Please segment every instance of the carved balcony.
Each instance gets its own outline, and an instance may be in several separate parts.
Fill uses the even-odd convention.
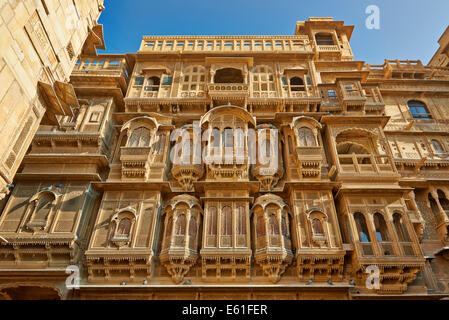
[[[280,279],[282,274],[285,272],[285,268],[292,262],[293,256],[291,249],[291,239],[285,235],[265,235],[267,236],[258,237],[256,241],[255,262],[261,265],[265,273],[273,283],[277,283]]]
[[[356,276],[361,278],[361,283],[365,283],[368,274],[363,271],[369,266],[374,265],[379,268],[379,281],[380,287],[375,292],[385,294],[396,294],[405,292],[409,283],[416,279],[417,274],[424,268],[425,259],[422,254],[419,244],[412,242],[386,242],[366,243],[355,243],[355,268],[359,270]]]
[[[254,254],[256,263],[261,266],[265,274],[273,283],[277,283],[280,279],[286,268],[293,260],[291,237],[289,233],[289,209],[286,203],[278,196],[271,194],[266,194],[257,198],[253,207],[254,216],[253,221],[254,234],[256,235],[255,244],[255,252]]]
[[[149,170],[149,160],[151,152],[151,147],[121,147],[121,153],[120,160],[122,164],[122,176],[129,178],[144,178],[148,176]]]
[[[320,110],[322,112],[328,112],[337,113],[342,112],[341,99],[337,93],[337,88],[334,84],[334,86],[320,86],[321,103]]]
[[[202,210],[199,201],[195,197],[188,195],[179,195],[169,201],[163,211],[163,215],[165,220],[164,227],[164,234],[162,244],[162,249],[160,255],[160,261],[166,268],[175,283],[180,283],[197,260],[198,256],[198,248],[199,244],[198,240],[199,228],[201,221]]]
[[[337,179],[366,179],[368,176],[371,179],[389,179],[396,180],[399,176],[393,161],[390,156],[369,154],[338,154],[339,163],[337,166]]]
[[[300,168],[303,178],[310,178],[319,177],[321,174],[321,165],[323,158],[322,154],[322,150],[320,146],[309,146],[307,147],[297,147],[296,150],[298,158],[298,164]]]
[[[225,179],[229,180],[234,179],[243,180],[247,180],[249,176],[249,168],[248,159],[249,158],[245,157],[241,159],[236,158],[230,159],[224,159],[218,162],[215,161],[206,165],[207,177],[209,179]]]
[[[241,104],[241,101],[245,101],[249,96],[249,85],[244,83],[211,83],[207,85],[208,91],[208,95],[218,104],[227,104],[229,101],[233,104],[237,105]]]

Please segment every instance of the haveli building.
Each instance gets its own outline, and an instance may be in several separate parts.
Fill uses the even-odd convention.
[[[429,66],[417,61],[386,60],[383,65],[370,65],[355,60],[349,43],[354,28],[331,18],[310,18],[296,23],[294,36],[145,36],[136,54],[116,55],[97,54],[95,48],[105,43],[98,31],[96,42],[88,38],[65,87],[74,89],[64,106],[70,114],[53,113],[53,120],[42,121],[15,175],[11,192],[5,197],[0,222],[0,297],[7,299],[390,299],[441,299],[449,296],[449,87],[448,30],[439,42],[441,46]],[[203,132],[203,140],[192,144],[207,156],[218,156],[223,162],[192,162],[194,153],[172,133],[181,130],[193,137],[197,129]],[[264,140],[264,144],[246,139],[238,146],[232,134],[237,128],[245,133],[278,131],[278,141]],[[267,154],[278,154],[274,171],[258,160],[250,162],[250,155],[262,145]],[[61,99],[43,84],[39,94],[47,110],[54,110]],[[369,287],[366,283],[373,265],[379,271],[379,286]],[[79,273],[80,281],[73,289],[66,286],[67,280],[74,280]],[[173,153],[188,161],[173,163]],[[75,272],[69,278],[67,267]],[[243,153],[233,153],[238,147]]]

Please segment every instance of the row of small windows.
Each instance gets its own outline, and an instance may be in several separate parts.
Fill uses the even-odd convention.
[[[205,91],[206,73],[206,68],[199,66],[196,67],[190,67],[185,70],[183,78],[182,91]],[[260,66],[252,71],[253,77],[253,91],[275,91],[274,75],[268,67]],[[167,75],[162,75],[162,82],[160,77],[154,76],[148,78],[145,83],[145,77],[136,77],[134,83],[135,86],[142,86],[145,84],[145,91],[158,91],[160,86],[168,86],[172,84],[172,77]],[[213,79],[214,83],[243,83],[244,81],[241,69],[225,68],[216,71]],[[298,76],[294,76],[289,78],[283,76],[281,80],[284,88],[291,91],[305,91],[306,89],[304,78]],[[312,82],[309,76],[305,77],[307,85],[311,86]]]
[[[376,212],[373,217],[374,223],[374,229],[377,242],[388,242],[393,240],[389,233],[388,229],[387,224],[382,214]],[[362,213],[358,212],[354,214],[354,218],[360,242],[367,243],[372,241],[368,228],[368,226],[365,217]],[[402,215],[399,213],[393,213],[393,226],[396,232],[397,237],[400,242],[411,242],[411,239],[406,227],[404,224]]]

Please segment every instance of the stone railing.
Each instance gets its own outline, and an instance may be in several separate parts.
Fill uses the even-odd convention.
[[[103,57],[100,55],[97,57],[79,59],[76,64],[74,68],[73,73],[83,73],[87,75],[92,74],[96,74],[97,72],[106,73],[118,73],[126,79],[128,79],[127,65],[124,58],[118,57]]]
[[[229,93],[234,94],[248,94],[249,92],[249,87],[247,84],[241,83],[212,83],[208,85],[208,90],[209,94],[225,94]]]
[[[168,53],[191,52],[234,52],[238,53],[243,52],[292,52],[312,52],[312,48],[309,40],[307,36],[296,35],[292,36],[176,36],[172,37],[162,36],[145,36],[143,38],[139,52],[144,53]]]
[[[391,173],[395,172],[394,162],[387,156],[369,154],[365,155],[353,154],[351,155],[340,155],[338,156],[340,164],[339,163],[340,172],[345,173],[367,174],[372,173],[382,174],[383,173]]]

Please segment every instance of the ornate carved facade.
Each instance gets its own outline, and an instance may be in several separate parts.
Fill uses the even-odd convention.
[[[55,115],[56,123],[42,122],[15,177],[15,187],[7,198],[0,219],[0,297],[16,298],[24,287],[54,291],[55,298],[236,299],[305,299],[328,298],[338,299],[407,298],[438,299],[449,296],[449,73],[447,66],[425,66],[419,61],[387,60],[379,67],[355,60],[349,43],[353,28],[331,18],[314,18],[298,22],[293,36],[144,36],[138,53],[123,55],[98,55],[91,51],[80,55],[69,80],[78,103],[70,106],[71,115]],[[80,287],[67,289],[65,270],[71,264],[80,267]],[[379,285],[372,289],[366,284],[373,266],[378,269]]]

